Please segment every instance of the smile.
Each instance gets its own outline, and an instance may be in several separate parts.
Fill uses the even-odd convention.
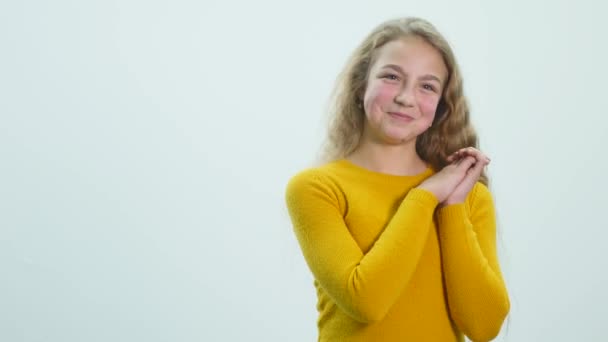
[[[414,118],[408,115],[403,113],[393,112],[388,112],[389,115],[401,121],[408,122],[413,121],[414,119]]]

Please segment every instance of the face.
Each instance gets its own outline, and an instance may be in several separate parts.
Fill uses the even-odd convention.
[[[369,72],[363,103],[366,115],[365,130],[365,135],[369,138],[391,144],[400,144],[411,141],[428,129],[432,122],[448,75],[447,68],[440,53],[433,47],[422,39],[414,36],[393,41],[386,44],[377,51],[376,59]]]

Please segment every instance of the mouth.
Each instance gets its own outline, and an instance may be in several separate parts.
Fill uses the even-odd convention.
[[[413,121],[414,119],[413,117],[404,113],[398,112],[388,112],[389,115],[402,121],[407,121],[405,122]]]

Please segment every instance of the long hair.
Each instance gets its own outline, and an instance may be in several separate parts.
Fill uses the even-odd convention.
[[[440,53],[448,70],[448,80],[439,102],[432,126],[416,138],[416,150],[421,159],[428,163],[436,170],[440,170],[448,164],[446,158],[455,151],[463,147],[478,147],[477,135],[470,121],[469,108],[463,90],[463,82],[461,73],[449,44],[433,25],[426,20],[414,17],[406,17],[385,22],[374,29],[353,52],[343,70],[339,75],[329,103],[330,122],[326,141],[322,151],[321,162],[327,162],[344,158],[353,152],[359,145],[362,136],[365,117],[365,111],[358,104],[363,97],[367,84],[369,72],[377,56],[378,49],[390,42],[404,37],[415,36],[422,38]],[[488,186],[488,178],[484,169],[479,181]]]

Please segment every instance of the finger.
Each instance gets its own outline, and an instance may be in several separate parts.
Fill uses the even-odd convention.
[[[472,155],[470,151],[466,148],[462,148],[456,151],[452,154],[455,158],[463,158],[467,156]]]
[[[466,182],[472,186],[474,184],[478,181],[482,173],[485,166],[483,163],[478,163],[473,167],[472,167],[466,171],[466,174],[462,182]]]
[[[451,163],[456,160],[460,158],[456,153],[455,153],[451,155],[446,158],[446,160],[450,163]]]
[[[478,179],[486,165],[487,165],[487,163],[481,162],[476,162],[474,166],[470,168],[467,172],[477,179]]]
[[[462,150],[458,150],[449,155],[446,159],[448,162],[452,162],[461,158],[466,154],[464,154],[460,151]]]
[[[459,150],[460,154],[474,156],[478,161],[482,161],[489,162],[490,158],[488,157],[482,152],[476,148],[472,147],[466,147]]]
[[[462,168],[466,170],[470,168],[470,167],[477,162],[476,158],[472,156],[466,156],[458,161],[458,167]]]

